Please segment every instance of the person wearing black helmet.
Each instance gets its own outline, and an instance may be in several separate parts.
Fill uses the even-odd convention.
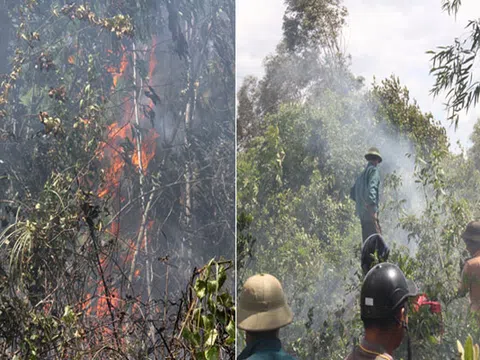
[[[389,263],[382,263],[373,267],[367,274],[361,287],[361,318],[364,324],[365,333],[360,342],[344,360],[380,360],[384,359],[393,360],[393,352],[402,344],[406,330],[408,339],[407,314],[407,298],[417,296],[417,290],[414,283],[407,280],[402,272],[396,265]],[[408,358],[411,359],[410,343],[408,343]]]

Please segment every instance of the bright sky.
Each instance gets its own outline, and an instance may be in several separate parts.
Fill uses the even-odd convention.
[[[360,75],[366,78],[366,83],[371,84],[374,76],[379,80],[394,74],[400,78],[401,83],[409,89],[411,98],[416,99],[423,112],[433,112],[436,119],[442,120],[446,128],[454,150],[458,149],[456,143],[459,139],[463,147],[469,147],[469,138],[476,120],[480,115],[480,106],[461,117],[457,131],[445,121],[446,115],[443,104],[444,98],[433,99],[429,92],[434,80],[429,74],[429,56],[425,51],[434,50],[438,46],[451,44],[455,38],[467,34],[465,27],[470,19],[480,17],[480,0],[464,0],[456,19],[441,11],[441,0],[343,0],[349,12],[347,20],[348,25],[344,32],[344,48],[352,57],[352,70],[355,75]],[[283,0],[237,0],[237,89],[246,75],[255,75],[260,78],[263,74],[263,60],[266,55],[273,53],[281,37],[282,20],[285,7]]]

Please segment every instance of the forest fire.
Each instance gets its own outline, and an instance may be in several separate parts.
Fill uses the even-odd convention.
[[[232,266],[231,258],[235,224],[234,203],[234,102],[234,74],[225,70],[234,66],[234,2],[182,2],[147,2],[134,7],[123,1],[61,4],[54,2],[4,2],[2,15],[4,63],[0,88],[0,140],[2,148],[0,163],[0,247],[1,251],[0,278],[6,286],[0,288],[2,321],[0,352],[5,358],[78,359],[107,359],[150,358],[154,359],[232,358],[234,351],[234,302],[231,282],[226,273]],[[202,301],[197,293],[198,284],[209,284]],[[206,315],[205,320],[198,324],[196,314]]]
[[[106,145],[101,147],[98,156],[102,159],[106,159],[109,163],[106,172],[106,180],[107,186],[98,193],[98,196],[102,198],[117,189],[125,167],[129,159],[139,172],[141,166],[143,175],[146,175],[148,166],[151,161],[155,156],[156,152],[156,140],[159,136],[155,129],[149,129],[147,133],[141,141],[141,145],[137,151],[138,138],[135,134],[135,129],[132,122],[133,106],[133,99],[127,97],[123,99],[124,107],[124,115],[121,121],[112,123],[108,128],[108,132]],[[123,52],[119,68],[113,67],[107,68],[107,71],[112,74],[113,80],[113,87],[115,90],[119,77],[126,77],[128,64],[126,48],[122,47]],[[149,78],[152,76],[156,66],[156,60],[153,46],[149,56]],[[140,121],[145,122],[145,116],[142,112]],[[150,106],[154,105],[150,99]]]
[[[143,138],[141,149],[141,159],[140,157],[143,172],[146,176],[146,171],[151,160],[155,157],[156,139],[160,136],[154,129],[150,129],[144,140]],[[138,152],[134,152],[132,159],[132,162],[139,170],[140,166]],[[134,145],[136,145],[136,140],[134,140]]]
[[[139,154],[137,150],[137,138],[130,139],[129,135],[133,135],[134,128],[132,124],[128,123],[121,125],[118,123],[114,123],[108,127],[108,141],[99,154],[100,159],[106,159],[110,164],[105,173],[107,186],[98,193],[99,198],[103,198],[108,194],[116,190],[120,182],[124,169],[127,164],[126,157],[127,152],[125,149],[129,144],[133,146],[127,151],[131,153],[131,162],[139,172],[140,168]],[[146,175],[148,166],[151,161],[156,155],[156,139],[160,136],[154,129],[150,129],[142,142],[140,149],[140,157],[143,175]]]
[[[114,66],[107,66],[106,69],[111,75],[112,73],[112,79],[113,85],[112,89],[115,89],[117,85],[118,81],[119,78],[123,76],[126,70],[129,63],[128,61],[126,48],[122,44],[122,56],[119,67],[118,68]]]
[[[107,300],[109,300],[111,305],[114,309],[119,307],[121,301],[118,290],[114,288],[110,289],[110,293],[108,297],[106,296],[104,291],[100,285],[99,287],[99,291],[97,304],[94,310],[96,316],[101,318],[105,317],[109,315],[109,308]]]
[[[110,164],[105,173],[106,179],[106,187],[98,193],[99,198],[105,197],[105,196],[116,189],[120,181],[123,169],[125,166],[125,162],[122,156],[123,152],[120,144],[127,138],[128,125],[121,126],[117,123],[113,123],[108,128],[108,141],[106,145],[101,147],[99,155],[100,159],[106,159]]]
[[[98,191],[97,196],[101,198],[111,197],[117,199],[122,203],[125,199],[121,194],[121,179],[132,168],[138,174],[147,175],[149,165],[156,155],[157,139],[159,135],[154,128],[141,133],[137,128],[135,116],[135,103],[132,96],[124,96],[122,100],[123,108],[119,121],[114,122],[106,127],[106,142],[100,145],[97,151],[97,157],[105,166],[103,170],[105,183]],[[92,284],[95,290],[89,294],[82,307],[85,314],[99,318],[111,316],[111,311],[117,309],[121,304],[122,295],[119,290],[114,284],[110,284],[107,292],[101,278],[96,284]],[[119,67],[110,66],[105,70],[112,76],[112,92],[116,91],[120,79],[128,81],[131,69],[126,48],[122,46],[122,53]],[[138,250],[145,251],[145,241],[136,242],[134,237],[122,242],[125,247],[121,260],[120,266],[132,263]],[[105,277],[110,277],[113,271],[111,264],[107,263],[107,256],[99,255],[99,264],[105,273]],[[119,239],[121,234],[120,220],[117,219],[111,223],[107,233]],[[148,75],[150,79],[154,73],[156,64],[155,53],[153,47],[148,56]],[[141,267],[137,267],[132,270],[133,279],[139,279],[142,271]],[[138,111],[140,125],[144,124],[147,120],[143,112]],[[147,221],[144,231],[149,231],[153,225],[153,221]],[[111,329],[105,327],[104,335],[111,334]],[[150,107],[154,105],[150,99]],[[119,210],[117,203],[114,207]],[[140,227],[137,232],[141,231]]]

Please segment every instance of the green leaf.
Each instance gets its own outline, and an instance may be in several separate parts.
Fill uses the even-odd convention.
[[[218,336],[218,332],[216,329],[212,329],[208,332],[207,333],[208,335],[206,341],[205,340],[205,345],[206,347],[210,347],[214,346],[216,340]]]
[[[203,299],[204,298],[206,294],[207,284],[205,280],[197,279],[194,286],[194,291],[195,291],[197,296],[199,299]]]
[[[227,278],[227,275],[225,270],[223,266],[221,266],[219,270],[218,285],[218,289],[220,289],[223,285],[225,282]]]
[[[467,360],[474,360],[473,357],[473,341],[471,336],[469,334],[466,341],[464,351],[465,349],[464,359]]]
[[[198,333],[194,333],[187,328],[184,328],[182,333],[182,337],[190,344],[194,346],[192,347],[199,347],[200,345],[200,336]]]
[[[22,96],[20,96],[20,103],[25,106],[28,107],[31,105],[33,98],[33,91],[34,87],[33,86],[29,88],[29,90]]]
[[[225,292],[217,297],[217,302],[225,307],[230,308],[232,305],[233,307],[233,301],[231,296],[229,293]]]
[[[212,315],[202,315],[201,320],[201,328],[207,331],[213,329],[215,325],[214,326],[215,322]]]
[[[229,336],[235,338],[236,332],[234,321],[230,321],[226,327],[226,330]]]
[[[219,351],[218,347],[214,346],[216,347],[212,347],[205,352],[205,359],[208,360],[218,360],[219,358]]]
[[[207,289],[209,293],[215,293],[217,291],[219,282],[216,280],[208,280],[207,283]]]

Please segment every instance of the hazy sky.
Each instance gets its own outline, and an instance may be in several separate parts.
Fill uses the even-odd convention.
[[[480,17],[480,0],[464,0],[456,19],[441,11],[441,0],[345,0],[344,4],[348,10],[347,27],[344,31],[344,48],[352,57],[352,70],[354,74],[364,76],[368,85],[372,82],[374,75],[378,81],[393,74],[399,77],[402,84],[408,87],[411,97],[416,99],[422,111],[434,113],[435,118],[443,121],[446,116],[443,105],[443,98],[433,99],[429,92],[433,84],[433,78],[429,74],[429,55],[424,53],[428,50],[433,50],[438,46],[451,44],[454,38],[467,34],[465,28],[468,20]],[[255,75],[261,77],[263,73],[263,58],[273,52],[281,36],[282,19],[285,8],[283,0],[237,0],[237,89],[246,75]],[[476,120],[480,115],[480,105],[465,115],[461,116],[457,130],[444,121],[454,150],[458,139],[464,147],[469,146],[469,136]]]

